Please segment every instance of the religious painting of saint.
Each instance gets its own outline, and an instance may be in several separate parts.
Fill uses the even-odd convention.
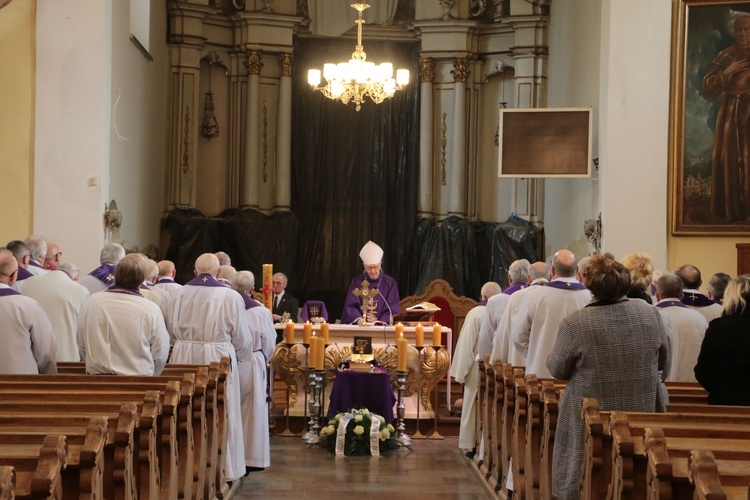
[[[715,0],[677,0],[673,16],[673,35],[671,93],[670,147],[672,231],[674,235],[750,234],[750,1],[729,3]]]

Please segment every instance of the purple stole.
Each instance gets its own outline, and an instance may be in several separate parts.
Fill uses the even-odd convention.
[[[175,281],[171,278],[165,277],[167,278],[159,278],[156,283],[156,284],[169,283],[175,283]]]
[[[552,288],[564,290],[572,290],[570,291],[585,290],[586,286],[579,282],[552,281],[544,285],[548,288]]]
[[[29,261],[29,265],[42,269],[43,269],[43,266],[36,262],[37,261],[31,260]]]
[[[116,265],[114,264],[104,264],[91,271],[93,272],[88,273],[98,279],[108,287],[114,285],[114,273]]]
[[[20,295],[20,293],[10,288],[0,288],[0,297],[5,296]]]
[[[17,280],[15,281],[22,281],[29,278],[33,276],[34,275],[27,270],[27,269],[20,267],[19,266]]]
[[[526,284],[521,284],[513,283],[500,293],[510,295],[526,287]]]
[[[186,285],[191,286],[198,286],[221,287],[226,287],[221,283],[213,276],[209,274],[205,273],[201,274],[192,280],[186,283]]]
[[[484,299],[476,304],[475,307],[480,306],[486,306],[488,301],[488,299]]]
[[[228,279],[219,277],[217,280],[220,285],[231,288],[231,283]]]
[[[243,300],[245,305],[245,309],[248,310],[255,307],[259,307],[262,305],[261,304],[250,296],[246,294],[242,293],[243,294],[240,294]]]
[[[143,297],[138,289],[129,288],[113,285],[108,288],[105,292],[120,293],[129,294],[134,296]]]
[[[145,283],[142,283],[139,287],[139,289],[146,290],[150,290],[151,288],[150,286]]]
[[[678,307],[687,308],[687,306],[676,298],[675,298],[671,300],[670,301],[657,303],[655,307],[660,308],[674,307]]]
[[[706,307],[715,304],[714,302],[704,295],[700,293],[693,292],[687,293],[683,292],[683,296],[681,302],[686,305],[694,307]]]

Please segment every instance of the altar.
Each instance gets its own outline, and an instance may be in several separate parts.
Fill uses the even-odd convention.
[[[447,390],[440,394],[450,408],[450,365],[452,340],[452,332],[450,328],[441,327],[441,347],[436,349],[431,345],[416,347],[416,326],[398,325],[408,343],[406,388],[404,392],[405,418],[425,420],[434,418],[431,397],[439,381],[447,376]],[[360,356],[354,351],[354,338],[369,340],[371,344],[373,357],[381,367],[388,371],[393,391],[397,389],[396,372],[399,352],[396,347],[396,325],[360,326],[330,324],[324,358],[325,386],[323,415],[328,413],[330,394],[341,363]],[[310,361],[308,355],[309,346],[304,345],[304,325],[298,322],[294,327],[294,343],[283,342],[277,344],[271,363],[274,370],[285,384],[287,392],[285,414],[291,416],[308,416],[310,411],[305,406]],[[431,325],[425,327],[425,344],[431,344],[433,340]],[[312,325],[312,335],[321,336],[321,325]],[[283,334],[286,324],[276,324],[275,328]]]

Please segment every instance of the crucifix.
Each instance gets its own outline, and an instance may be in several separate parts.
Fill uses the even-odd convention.
[[[357,288],[352,291],[353,295],[361,299],[362,303],[361,310],[363,314],[363,321],[371,323],[375,321],[374,312],[377,307],[377,302],[375,302],[374,297],[378,294],[378,290],[376,288],[370,289],[368,280],[362,280],[361,288]]]

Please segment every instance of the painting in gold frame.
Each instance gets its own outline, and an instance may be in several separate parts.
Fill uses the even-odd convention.
[[[672,231],[673,235],[735,235],[750,234],[750,1],[686,0],[673,0],[670,133],[670,168]]]

